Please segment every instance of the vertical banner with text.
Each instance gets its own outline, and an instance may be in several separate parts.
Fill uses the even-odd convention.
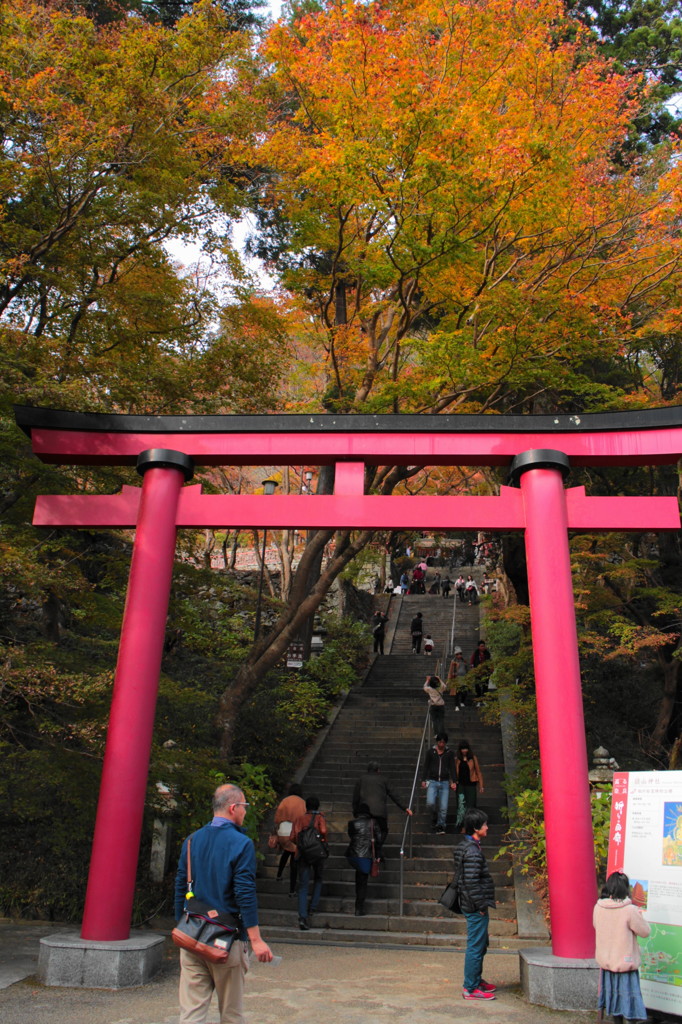
[[[648,938],[640,940],[642,962],[640,970],[642,993],[646,1007],[682,1016],[682,771],[618,773],[614,773],[607,874],[623,870],[630,878],[633,902],[642,907],[652,930]]]

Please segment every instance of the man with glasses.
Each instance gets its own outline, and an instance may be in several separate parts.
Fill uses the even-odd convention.
[[[255,881],[256,861],[254,845],[242,827],[248,805],[241,790],[232,784],[224,784],[216,790],[213,797],[213,820],[185,840],[181,851],[175,883],[175,908],[176,920],[181,917],[188,888],[187,859],[187,844],[191,840],[190,853],[193,895],[222,913],[228,912],[238,917],[241,925],[240,937],[233,943],[226,964],[210,963],[197,954],[181,948],[179,997],[181,1012],[178,1024],[205,1024],[214,989],[217,993],[221,1024],[243,1024],[243,997],[245,976],[248,968],[247,949],[249,940],[253,953],[260,962],[272,961],[272,952],[260,935]]]

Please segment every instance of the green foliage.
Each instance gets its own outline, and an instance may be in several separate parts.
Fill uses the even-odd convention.
[[[50,534],[11,524],[4,532],[12,539],[0,556],[0,599],[5,617],[5,635],[0,660],[0,752],[6,769],[0,778],[0,827],[5,841],[0,852],[0,913],[59,920],[77,920],[81,914],[130,555],[128,538],[66,531]],[[219,763],[216,718],[219,696],[227,686],[252,636],[255,593],[222,574],[177,562],[159,690],[135,902],[136,923],[170,907],[170,887],[150,884],[148,870],[153,819],[160,816],[172,823],[176,849],[182,838],[210,818],[212,792],[225,780],[242,786],[250,805],[244,825],[255,839],[259,823],[294,770],[294,766],[325,719],[333,699],[353,682],[366,657],[369,641],[366,625],[329,617],[325,650],[299,673],[275,673],[254,694],[240,722],[241,747],[231,765]],[[173,803],[157,789],[157,781],[169,791]],[[55,607],[47,613],[48,595],[54,595]]]
[[[317,731],[325,722],[334,698],[354,683],[366,663],[370,640],[368,626],[350,619],[329,616],[324,619],[327,633],[322,654],[311,659],[297,673],[284,670],[272,671],[240,710],[235,747],[236,758],[254,762],[266,756],[274,788],[281,792],[290,780],[295,765],[305,751]]]
[[[535,883],[541,892],[547,892],[547,872],[545,822],[542,791],[535,789],[525,789],[517,794],[514,800],[512,814],[513,824],[506,836],[507,842],[497,852],[496,859],[512,852],[518,859],[522,873],[532,875]],[[610,818],[611,785],[606,785],[591,792],[591,803],[597,875],[604,875],[607,860]]]
[[[682,19],[678,0],[628,0],[627,4],[619,0],[568,0],[567,9],[588,27],[604,54],[613,59],[617,69],[632,72],[644,71],[654,84],[646,111],[638,117],[637,128],[640,136],[655,143],[679,124],[679,115],[664,106],[665,101],[679,93],[682,85]]]
[[[492,605],[486,627],[486,638],[494,668],[490,678],[496,689],[487,695],[482,711],[485,722],[498,724],[501,712],[512,715],[515,723],[517,765],[513,776],[508,776],[505,784],[509,796],[538,785],[539,761],[536,709],[529,609],[519,605],[504,609],[500,609]]]
[[[367,664],[367,652],[372,639],[369,627],[364,623],[353,619],[329,615],[324,618],[324,625],[327,631],[324,646],[320,655],[306,663],[301,676],[317,682],[327,697],[334,698],[347,689],[356,681],[359,673]]]

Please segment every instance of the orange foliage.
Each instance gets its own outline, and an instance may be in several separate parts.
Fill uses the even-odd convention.
[[[260,154],[277,172],[261,196],[292,224],[290,257],[281,257],[285,283],[315,322],[326,349],[332,408],[443,411],[473,400],[483,409],[535,394],[579,395],[584,406],[603,407],[619,397],[585,375],[584,364],[594,359],[615,359],[637,341],[637,332],[665,325],[671,299],[666,290],[679,271],[679,163],[671,158],[673,148],[616,166],[613,159],[636,115],[643,91],[640,82],[619,74],[595,53],[556,0],[457,0],[445,6],[430,0],[363,3],[347,0],[272,28],[265,47],[280,89]],[[339,291],[346,302],[339,315]]]

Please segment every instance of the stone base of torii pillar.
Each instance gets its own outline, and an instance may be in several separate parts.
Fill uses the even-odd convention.
[[[558,1010],[595,1010],[597,1006],[599,974],[599,968],[595,960],[560,957],[553,955],[551,947],[525,948],[520,951],[520,974],[522,989],[525,997],[529,1002]]]
[[[40,940],[38,975],[43,985],[50,986],[120,989],[144,985],[157,973],[162,964],[165,936],[147,931],[132,932],[130,938],[116,941],[98,941],[82,938],[74,931],[51,935]]]

